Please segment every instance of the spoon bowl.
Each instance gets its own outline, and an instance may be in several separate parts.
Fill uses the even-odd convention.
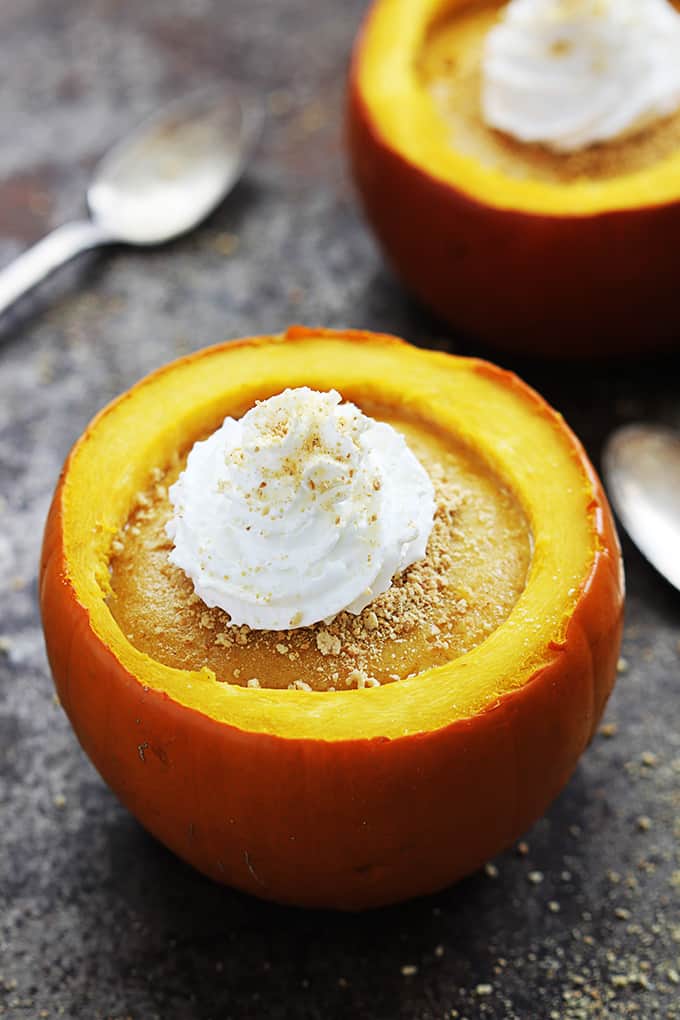
[[[92,218],[61,225],[0,271],[0,315],[62,264],[81,252],[103,244],[124,243],[147,246],[166,242],[194,228],[218,205],[239,179],[259,135],[262,119],[260,104],[241,88],[232,84],[193,93],[168,105],[113,148],[98,165],[86,197]]]
[[[113,148],[99,164],[87,195],[88,204],[93,218],[117,240],[132,244],[147,245],[163,243],[192,229],[213,210],[238,179],[252,150],[261,125],[260,108],[253,98],[232,86],[198,92],[174,102],[146,121],[133,133]]]
[[[647,560],[673,585],[680,590],[680,434],[664,427],[644,424],[633,424],[618,429],[608,440],[603,455],[603,471],[613,506],[626,530]]]

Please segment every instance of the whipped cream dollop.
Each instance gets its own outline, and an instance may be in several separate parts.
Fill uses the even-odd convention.
[[[168,493],[175,512],[165,529],[175,544],[169,558],[191,578],[196,593],[208,607],[218,606],[230,614],[232,623],[258,629],[287,630],[326,620],[343,610],[356,614],[390,586],[393,577],[424,556],[434,517],[434,490],[427,473],[395,428],[370,418],[334,391],[320,392],[304,387],[285,391],[258,403],[240,419],[228,417],[215,433],[192,447],[185,469]]]
[[[482,113],[488,125],[506,132],[523,142],[536,142],[558,151],[574,151],[596,143],[623,137],[680,108],[680,16],[667,0],[510,0],[499,23],[486,37],[482,66]]]

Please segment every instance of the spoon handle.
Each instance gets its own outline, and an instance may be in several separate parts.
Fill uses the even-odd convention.
[[[65,224],[57,228],[17,257],[13,262],[0,271],[0,316],[19,298],[28,292],[56,269],[79,253],[114,240],[100,225],[90,219]]]

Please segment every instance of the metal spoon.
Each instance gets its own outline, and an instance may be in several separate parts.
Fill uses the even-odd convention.
[[[194,93],[165,107],[117,145],[99,163],[86,196],[91,218],[60,226],[0,271],[0,314],[62,264],[79,253],[99,245],[122,242],[137,245],[153,245],[166,242],[192,229],[217,206],[238,179],[258,137],[262,118],[259,103],[234,85]]]
[[[659,426],[635,424],[620,428],[608,439],[603,456],[603,472],[614,507],[625,528],[642,553],[670,583],[680,590],[680,434]]]

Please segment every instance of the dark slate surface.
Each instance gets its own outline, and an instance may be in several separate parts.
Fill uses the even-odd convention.
[[[680,599],[626,543],[629,594],[623,670],[606,718],[613,736],[598,735],[563,795],[525,839],[478,875],[433,898],[357,917],[281,909],[211,885],[154,842],[118,804],[84,757],[52,695],[37,613],[36,576],[41,527],[62,459],[92,414],[117,393],[169,358],[221,338],[278,329],[292,321],[389,329],[423,345],[478,352],[410,301],[386,270],[355,209],[341,154],[340,112],[349,45],[364,7],[363,0],[25,0],[0,3],[0,264],[63,219],[80,213],[89,169],[108,143],[163,100],[228,74],[249,82],[268,100],[269,116],[262,144],[245,180],[218,213],[195,235],[160,251],[92,254],[60,274],[0,326],[0,757],[0,1016],[8,1018],[161,1018],[464,1018],[670,1018],[680,1016],[680,809]],[[678,359],[566,368],[499,357],[544,392],[580,434],[597,464],[605,433],[616,423],[645,417],[680,426]]]

